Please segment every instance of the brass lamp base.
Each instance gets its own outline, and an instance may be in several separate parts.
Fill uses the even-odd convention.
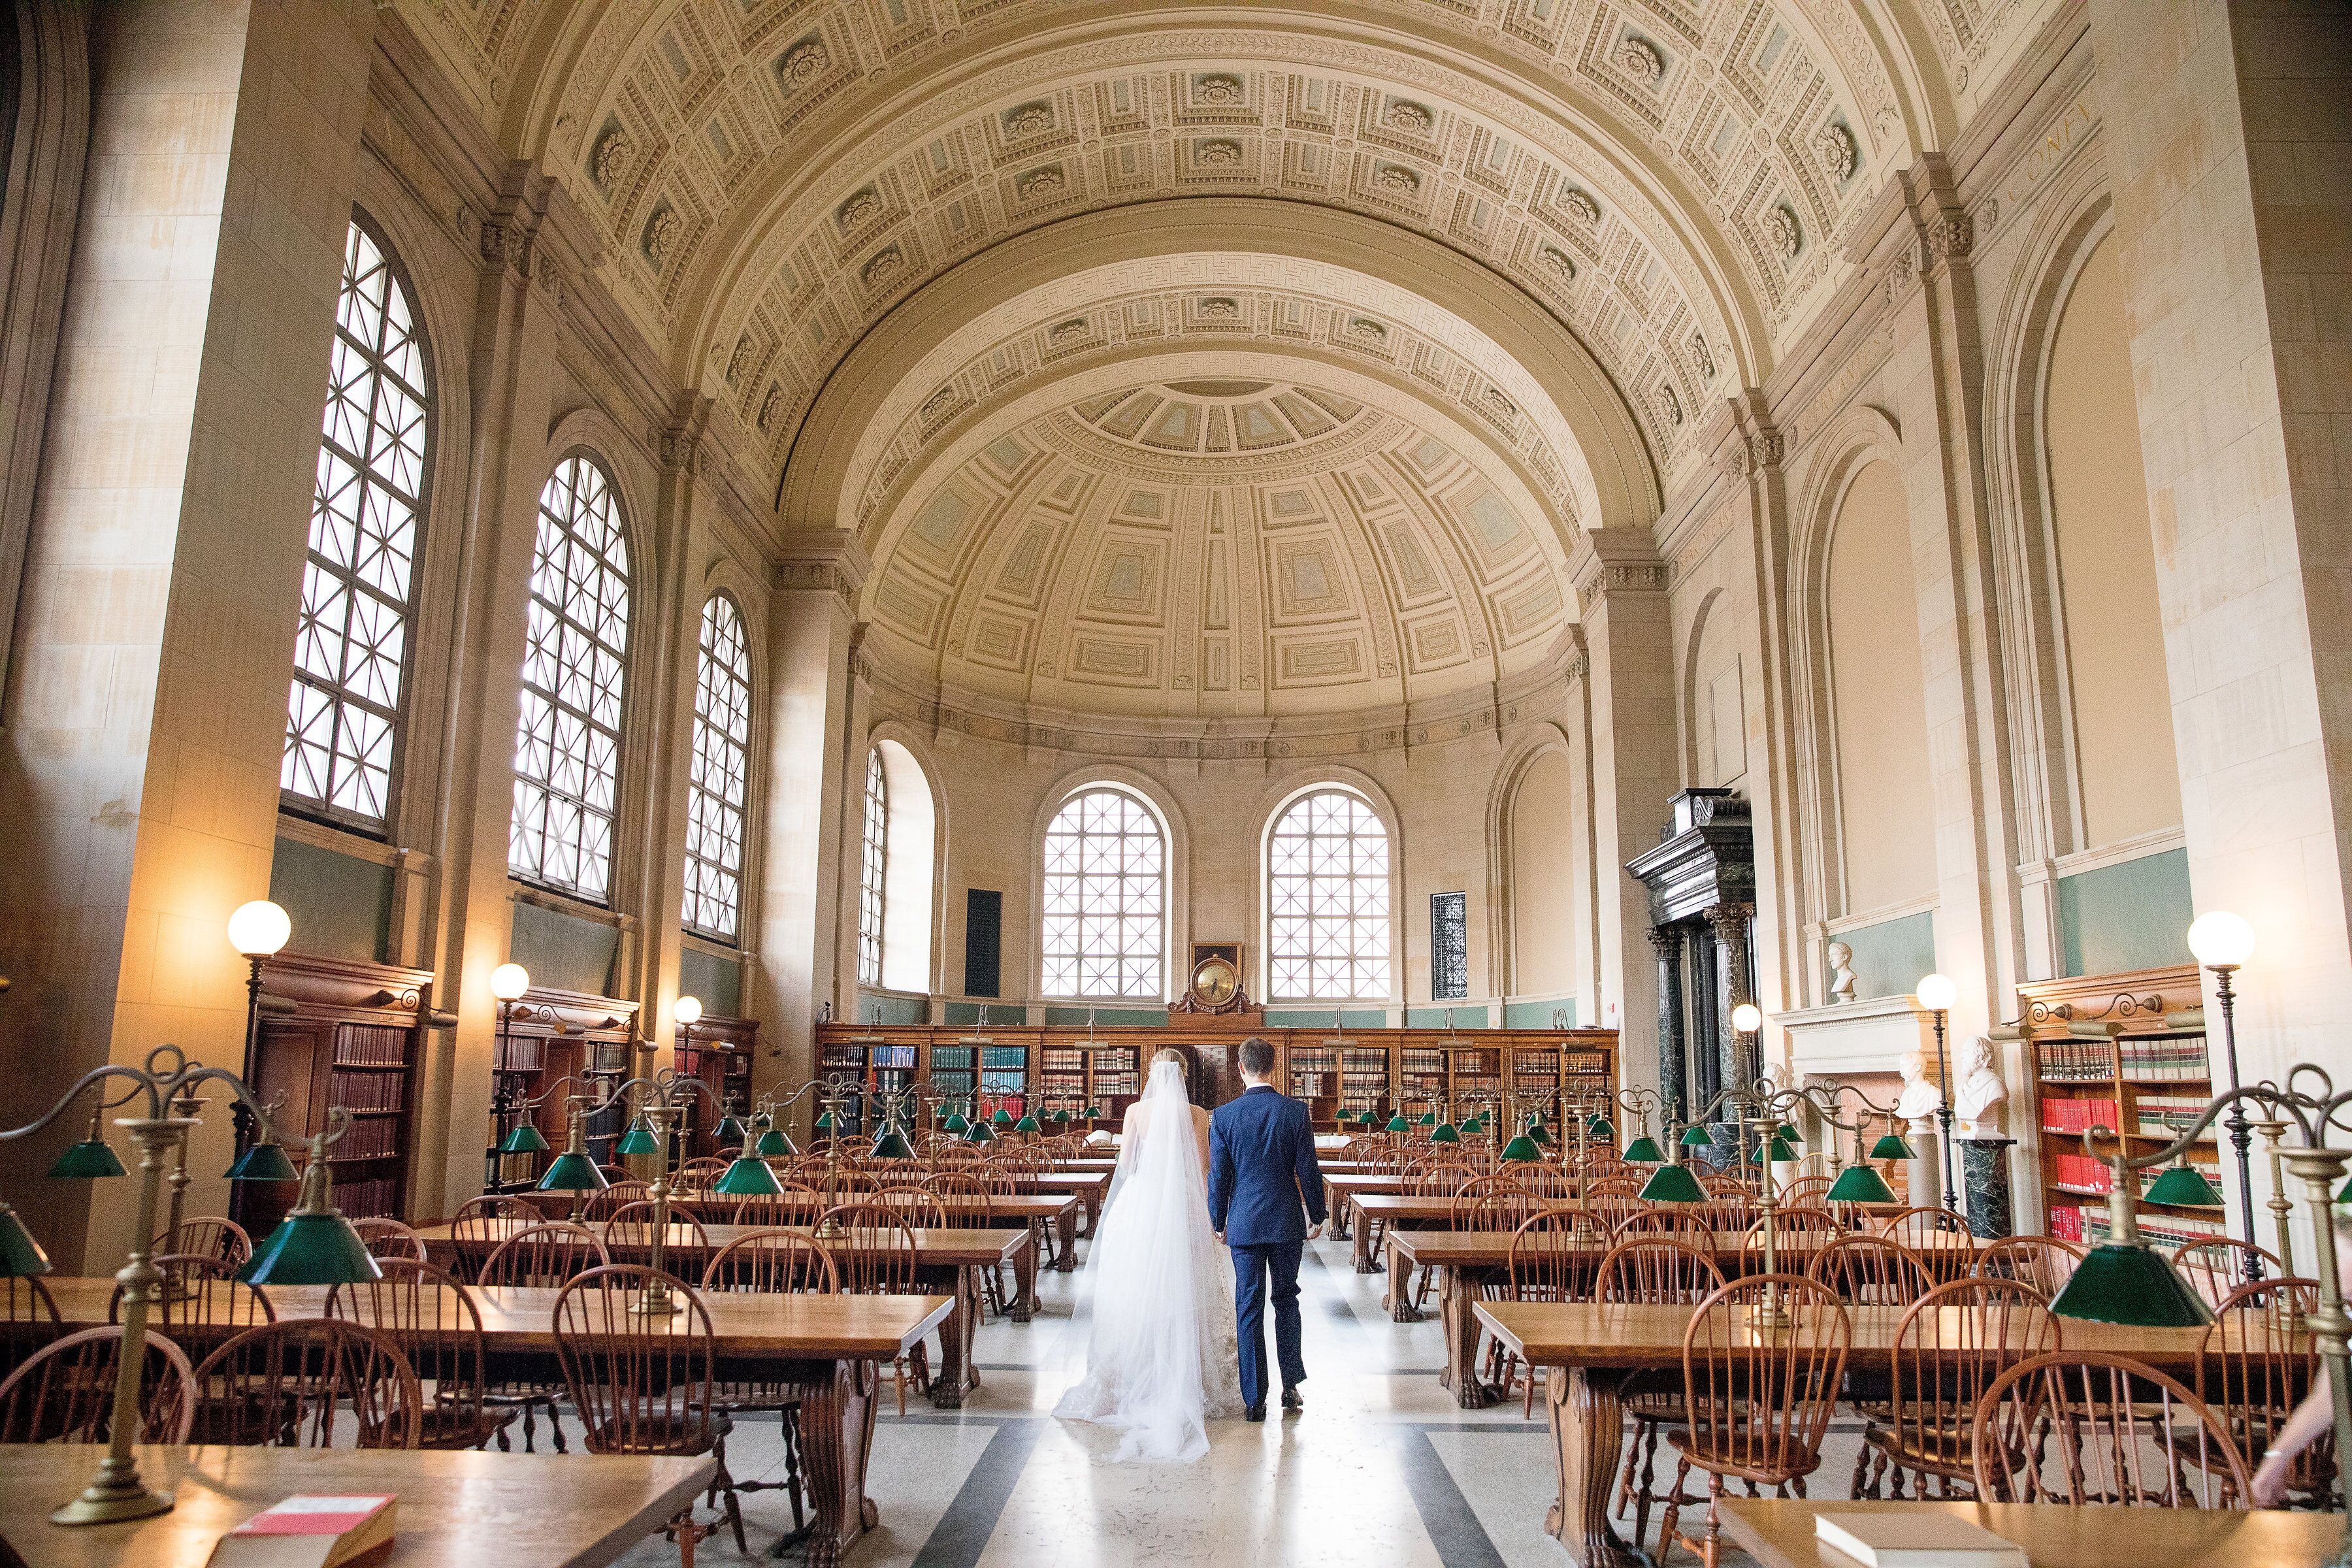
[[[1747,1321],[1753,1327],[1760,1329],[1781,1329],[1790,1327],[1793,1321],[1786,1310],[1776,1299],[1753,1303],[1746,1311]]]
[[[676,1315],[683,1310],[684,1303],[682,1300],[667,1289],[654,1290],[649,1289],[642,1293],[627,1309],[632,1314],[656,1317],[667,1317]]]
[[[94,1479],[78,1497],[51,1512],[48,1520],[55,1525],[70,1527],[121,1522],[154,1516],[170,1510],[175,1506],[173,1493],[150,1490],[138,1483],[135,1475],[124,1483],[112,1483]]]

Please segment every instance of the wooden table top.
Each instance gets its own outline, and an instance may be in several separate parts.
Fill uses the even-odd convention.
[[[1726,1533],[1768,1568],[1853,1568],[1853,1559],[1817,1544],[1813,1520],[1818,1513],[1937,1512],[1969,1521],[2023,1548],[2033,1568],[2313,1568],[2333,1561],[2345,1532],[2345,1515],[2281,1510],[2221,1510],[1932,1501],[1818,1501],[1736,1499],[1726,1495],[1718,1508]]]
[[[1391,1230],[1387,1234],[1387,1243],[1415,1267],[1491,1267],[1507,1264],[1512,1234],[1507,1231],[1476,1232],[1451,1229]],[[1985,1244],[1965,1234],[1934,1233],[1909,1249],[1925,1262],[1936,1263],[1977,1254]],[[1810,1258],[1817,1245],[1783,1236],[1775,1244],[1781,1261]],[[1717,1246],[1721,1254],[1738,1254],[1746,1245],[1743,1234],[1718,1235]],[[1605,1244],[1578,1247],[1596,1258],[1609,1248]],[[1761,1256],[1760,1239],[1752,1249]],[[1783,1271],[1801,1272],[1801,1268]]]
[[[916,1252],[922,1261],[941,1265],[986,1265],[1006,1259],[1030,1243],[1026,1231],[990,1228],[917,1228],[912,1231]],[[698,1239],[694,1227],[673,1223],[665,1235],[664,1247],[667,1251],[705,1258],[741,1237],[761,1228],[783,1228],[811,1234],[808,1226],[764,1227],[719,1223],[702,1225]],[[624,1223],[616,1242],[610,1222],[592,1221],[585,1226],[608,1242],[634,1254],[650,1249],[652,1226]],[[455,1247],[449,1225],[421,1227],[416,1231],[430,1252],[444,1256]],[[501,1219],[491,1223],[489,1246],[528,1228],[521,1221]],[[845,1240],[824,1244],[836,1250],[848,1247]]]
[[[142,1447],[137,1450],[142,1479],[174,1495],[172,1511],[130,1523],[62,1529],[47,1522],[49,1510],[76,1494],[103,1453],[102,1447],[73,1444],[0,1447],[0,1538],[28,1568],[202,1568],[223,1532],[289,1495],[397,1493],[400,1502],[394,1542],[369,1568],[601,1568],[662,1525],[709,1484],[716,1468],[712,1458],[432,1451]]]
[[[1643,1369],[1680,1367],[1684,1334],[1696,1309],[1688,1306],[1483,1301],[1476,1304],[1476,1316],[1511,1350],[1534,1365]],[[2063,1349],[2109,1352],[2126,1355],[2176,1374],[2193,1368],[2204,1330],[2128,1327],[2070,1319],[2058,1320],[2059,1342]],[[1850,1305],[1849,1365],[1872,1371],[1887,1365],[1895,1331],[1906,1309],[1899,1306]],[[1742,1341],[1760,1340],[1763,1332],[1742,1326]],[[2308,1352],[2310,1337],[2297,1333],[2294,1346]]]
[[[954,1304],[950,1297],[713,1291],[703,1294],[721,1354],[808,1360],[889,1360],[906,1352],[942,1321]],[[486,1341],[493,1350],[543,1351],[554,1348],[552,1320],[558,1290],[545,1288],[468,1287],[481,1316]],[[47,1277],[64,1327],[69,1330],[106,1325],[114,1284],[110,1279]],[[322,1286],[260,1286],[280,1321],[323,1317],[330,1288]],[[216,1292],[228,1289],[216,1281],[206,1288]]]

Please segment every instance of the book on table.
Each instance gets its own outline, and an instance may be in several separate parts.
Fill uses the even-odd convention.
[[[378,1552],[394,1539],[398,1500],[394,1495],[304,1495],[286,1498],[229,1531],[216,1543],[209,1560],[210,1568],[336,1568]]]
[[[1941,1509],[1919,1511],[1881,1511],[1816,1514],[1815,1531],[1819,1542],[1869,1568],[2030,1568],[2026,1554],[2019,1546],[1971,1521]]]

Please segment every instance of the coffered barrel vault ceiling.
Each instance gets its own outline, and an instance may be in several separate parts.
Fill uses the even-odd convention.
[[[726,448],[778,498],[776,526],[855,529],[877,557],[865,605],[893,662],[1007,700],[1146,710],[1319,713],[1423,700],[1525,668],[1575,615],[1559,564],[1581,529],[1644,521],[1700,452],[1707,412],[1755,384],[1849,275],[1848,232],[1893,174],[1948,140],[2027,29],[2016,0],[1310,0],[1250,5],[1127,0],[391,0],[505,148],[560,179],[602,241],[598,279],[713,409]],[[1104,222],[1161,226],[1170,207],[1201,215],[1181,247],[1113,258]],[[1354,237],[1322,251],[1261,211],[1315,215]],[[1383,264],[1418,245],[1447,265]],[[1121,509],[1157,494],[1156,519]]]

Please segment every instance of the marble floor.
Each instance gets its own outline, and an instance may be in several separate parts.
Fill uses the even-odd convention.
[[[962,1412],[942,1413],[911,1396],[905,1418],[887,1401],[876,1435],[869,1485],[882,1521],[850,1554],[852,1568],[1123,1568],[1129,1564],[1221,1564],[1259,1568],[1380,1564],[1405,1568],[1567,1568],[1571,1559],[1541,1528],[1554,1486],[1550,1440],[1541,1423],[1522,1421],[1518,1405],[1476,1413],[1459,1410],[1436,1377],[1444,1358],[1437,1323],[1393,1324],[1379,1306],[1383,1279],[1353,1274],[1345,1243],[1311,1244],[1302,1278],[1307,1409],[1256,1426],[1237,1419],[1212,1424],[1212,1454],[1195,1466],[1116,1466],[1102,1461],[1116,1442],[1099,1428],[1053,1419],[1050,1408],[1082,1370],[1088,1321],[1087,1274],[1045,1274],[1039,1315],[1027,1325],[991,1321],[979,1332],[982,1386]],[[740,1477],[779,1477],[782,1444],[764,1421],[730,1439],[730,1466]],[[744,1500],[751,1552],[761,1555],[791,1524],[785,1493],[765,1491]],[[1858,1440],[1857,1423],[1846,1418],[1832,1430],[1815,1496],[1843,1496]],[[633,1568],[676,1563],[676,1550],[656,1536],[621,1560]],[[738,1562],[730,1537],[705,1542],[702,1562]],[[1750,1560],[1727,1550],[1723,1562],[1746,1566]]]

